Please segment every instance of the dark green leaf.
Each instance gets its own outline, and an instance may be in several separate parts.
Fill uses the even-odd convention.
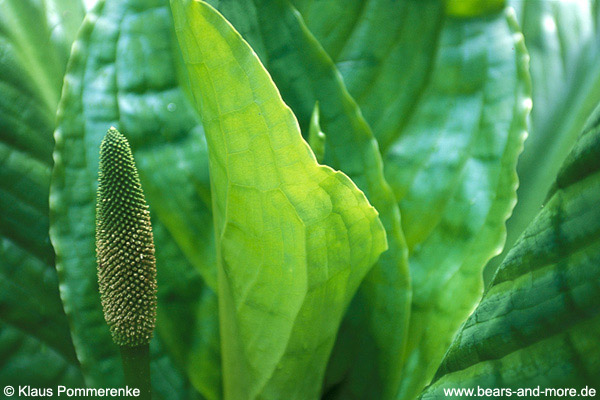
[[[61,353],[40,340],[34,335],[24,332],[17,328],[0,321],[0,386],[10,385],[16,388],[27,385],[43,388],[55,388],[58,384],[70,387],[79,387],[83,386],[81,373],[77,364],[72,359],[68,359]]]
[[[174,58],[178,56],[172,41],[174,36],[168,2],[159,0],[147,1],[117,0],[99,3],[88,16],[74,44],[59,110],[50,204],[52,213],[51,235],[57,257],[57,267],[61,274],[61,292],[66,311],[71,323],[76,350],[88,384],[94,386],[106,385],[121,386],[123,382],[118,347],[112,343],[101,309],[97,285],[94,243],[95,217],[95,197],[98,173],[99,144],[107,128],[114,124],[128,139],[132,147],[156,233],[156,252],[159,293],[158,304],[157,337],[151,343],[153,354],[161,357],[153,361],[153,371],[161,367],[161,374],[177,377],[177,384],[171,379],[153,379],[155,394],[161,398],[173,398],[173,387],[185,387],[185,380],[158,348],[162,342],[179,366],[187,371],[207,398],[219,398],[219,357],[210,357],[211,369],[192,366],[196,351],[212,354],[218,340],[216,329],[206,328],[202,332],[197,325],[202,320],[217,321],[216,303],[204,300],[208,286],[216,284],[206,149],[203,132],[176,79]],[[198,343],[189,350],[187,355],[181,347],[189,343]],[[210,331],[211,336],[197,336]],[[190,392],[184,392],[184,396],[195,396]],[[188,323],[179,325],[184,317]],[[176,308],[180,313],[168,312]]]
[[[433,384],[425,392],[421,398],[450,398],[444,394],[444,388],[468,388],[478,386],[488,388],[516,388],[531,387],[554,388],[595,386],[600,380],[600,351],[598,345],[600,330],[600,206],[600,108],[588,126],[560,170],[545,206],[509,252],[480,304],[462,328],[449,350]]]
[[[54,254],[48,235],[48,197],[52,160],[54,117],[61,90],[62,80],[75,30],[83,18],[83,8],[79,0],[5,0],[0,3],[0,317],[0,345],[1,351],[0,382],[13,385],[23,384],[49,386],[58,384],[81,385],[82,381],[66,318],[59,297],[57,276],[54,267]],[[64,7],[69,7],[69,14],[63,14]]]
[[[157,331],[173,359],[188,372],[189,379],[197,390],[208,400],[222,399],[221,387],[220,350],[217,296],[202,280],[199,274],[186,262],[185,258],[162,224],[156,222],[153,228],[155,241],[159,246],[156,253],[158,266],[157,271],[158,290]]]

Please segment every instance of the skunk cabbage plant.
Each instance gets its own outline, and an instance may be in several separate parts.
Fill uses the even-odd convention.
[[[600,390],[598,238],[598,137],[600,13],[596,0],[535,2],[462,0],[92,0],[0,0],[0,371],[2,387],[95,389],[142,385],[146,398],[204,400],[404,400],[462,397],[471,389],[501,395],[501,389],[573,389],[576,397]],[[142,370],[143,380],[130,379]]]

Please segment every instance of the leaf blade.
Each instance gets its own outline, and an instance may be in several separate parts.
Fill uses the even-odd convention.
[[[325,145],[323,163],[348,175],[364,193],[378,211],[386,230],[389,247],[366,277],[352,303],[339,333],[331,363],[348,375],[354,366],[356,376],[364,376],[363,365],[379,365],[370,370],[370,378],[361,378],[374,384],[352,388],[358,398],[367,394],[378,397],[380,391],[389,393],[394,391],[403,359],[410,307],[410,282],[407,263],[407,249],[400,223],[400,213],[393,194],[384,177],[382,161],[378,145],[357,104],[348,92],[334,63],[309,31],[301,17],[288,1],[267,2],[263,1],[225,1],[218,2],[218,8],[233,25],[241,29],[240,33],[255,47],[277,86],[281,89],[281,95],[297,116],[301,129],[311,144],[311,129],[315,128],[312,118],[314,114],[313,104],[319,103],[319,122],[327,133],[324,137]],[[337,383],[337,379],[328,378],[327,386]],[[316,151],[318,161],[320,152]]]
[[[508,234],[505,251],[489,264],[490,273],[499,265],[507,252],[539,210],[558,170],[599,100],[600,70],[598,66],[599,53],[597,49],[598,35],[595,22],[598,13],[591,0],[576,3],[564,2],[511,2],[518,12],[519,21],[523,28],[527,48],[531,56],[531,72],[533,85],[531,123],[530,133],[523,153],[519,160],[518,171],[521,183],[518,192],[519,199],[512,216],[507,223]],[[541,159],[539,153],[545,153]]]
[[[564,386],[580,388],[596,381],[600,373],[600,368],[596,362],[598,350],[596,336],[600,327],[598,294],[600,290],[598,260],[600,256],[599,235],[600,230],[597,204],[599,199],[600,185],[599,164],[590,160],[597,160],[600,149],[600,132],[597,110],[590,124],[561,168],[546,205],[511,249],[480,304],[461,330],[449,350],[433,384],[423,393],[422,398],[439,398],[443,388],[464,387],[475,384],[491,387],[559,387]]]
[[[59,383],[77,386],[83,382],[70,334],[68,323],[59,297],[57,276],[54,267],[54,254],[48,235],[48,195],[52,162],[54,115],[62,84],[61,78],[66,66],[69,47],[73,39],[72,32],[65,26],[78,26],[83,16],[81,4],[73,0],[71,13],[60,21],[54,21],[46,12],[58,3],[54,1],[9,1],[0,2],[0,132],[0,316],[2,335],[3,363],[0,381],[15,386],[19,383],[52,386]],[[42,68],[50,59],[52,66]],[[63,34],[56,35],[56,31],[64,29]]]
[[[363,195],[346,176],[317,164],[309,147],[301,138],[297,123],[291,111],[282,101],[270,78],[250,48],[223,18],[206,3],[171,1],[178,35],[207,135],[220,265],[219,272],[219,289],[224,362],[225,396],[235,398],[276,398],[285,392],[293,398],[312,398],[318,395],[318,386],[342,313],[365,273],[385,246],[383,228]],[[268,257],[259,240],[264,241],[275,258]],[[292,270],[276,272],[283,261]],[[308,334],[315,325],[323,328],[315,335]],[[269,326],[269,334],[262,338],[265,326]],[[358,239],[367,242],[355,248]],[[325,248],[332,249],[331,254],[324,253]]]
[[[432,73],[432,81],[422,99],[418,115],[408,125],[386,157],[386,173],[399,200],[410,254],[409,259],[413,281],[413,311],[409,336],[411,347],[401,396],[414,397],[431,378],[454,334],[473,309],[483,291],[482,270],[489,259],[500,250],[505,238],[505,223],[516,201],[515,191],[517,186],[516,165],[527,131],[526,119],[531,107],[528,68],[528,56],[513,16],[508,13],[498,13],[482,19],[448,20],[440,38],[440,58]],[[425,155],[414,157],[407,153],[417,138],[422,145],[426,128],[432,141],[424,146]],[[445,110],[440,115],[453,116],[448,127],[446,117],[434,118],[429,126],[425,122],[434,110]],[[472,50],[464,61],[453,57],[467,48]],[[452,106],[445,101],[458,97],[465,100]],[[478,80],[468,71],[477,67]],[[482,42],[493,43],[494,50],[490,51]],[[444,76],[453,76],[453,71],[459,74],[444,82]],[[478,115],[473,115],[471,106],[479,110]],[[455,61],[464,66],[457,71]],[[438,336],[435,331],[447,333]],[[422,217],[428,222],[419,223]]]

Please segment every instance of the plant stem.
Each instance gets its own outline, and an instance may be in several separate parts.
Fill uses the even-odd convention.
[[[140,391],[139,400],[151,400],[150,360],[149,355],[149,344],[132,347],[128,346],[120,346],[122,362],[124,371],[125,381],[127,385],[133,388],[138,388]]]

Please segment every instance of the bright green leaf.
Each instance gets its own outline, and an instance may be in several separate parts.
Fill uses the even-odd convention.
[[[449,350],[433,384],[425,392],[421,398],[450,398],[443,393],[444,388],[470,388],[479,386],[486,388],[568,388],[594,387],[600,380],[600,351],[597,344],[600,330],[600,195],[600,108],[561,168],[545,206],[509,252],[480,304],[462,328]]]
[[[35,100],[36,107],[46,107],[47,117],[53,126],[54,114],[60,95],[63,75],[69,55],[70,47],[77,29],[83,18],[84,9],[80,0],[6,0],[0,3],[0,50],[2,54],[0,67],[2,72],[3,92],[7,90],[18,91]],[[67,8],[69,13],[63,13]],[[20,113],[10,113],[14,116]],[[10,100],[4,97],[3,101]]]
[[[308,146],[302,139],[295,117],[283,102],[269,76],[252,50],[220,15],[206,3],[174,0],[172,4],[178,37],[207,134],[219,262],[219,292],[225,397],[233,399],[280,398],[282,392],[290,399],[312,399],[318,396],[327,361],[344,311],[364,276],[386,245],[384,231],[375,211],[363,195],[345,175],[318,164]]]
[[[500,12],[505,6],[505,0],[445,0],[446,9],[446,13],[451,16],[458,17],[475,17],[485,15],[487,14]]]
[[[99,144],[106,130],[113,125],[126,135],[132,147],[156,233],[156,252],[159,293],[158,304],[157,337],[150,343],[153,355],[160,356],[162,342],[173,355],[173,359],[191,375],[192,382],[202,382],[198,387],[208,399],[217,399],[220,388],[218,356],[210,359],[212,369],[199,368],[190,361],[198,354],[210,353],[218,343],[217,331],[208,329],[200,330],[196,325],[202,319],[217,321],[216,304],[204,301],[206,286],[216,285],[216,275],[205,138],[195,115],[176,80],[171,16],[167,1],[118,0],[99,3],[87,17],[73,48],[58,115],[58,127],[55,133],[56,145],[54,156],[56,163],[53,174],[50,202],[52,213],[51,236],[56,252],[61,281],[61,294],[71,325],[76,350],[88,385],[123,385],[118,347],[112,343],[101,309],[97,283],[94,239],[95,221],[95,201],[98,172]],[[153,362],[153,369],[161,368],[164,374],[172,374],[183,388],[187,384],[169,359],[162,356]],[[172,379],[153,379],[155,392],[160,398],[173,398]],[[195,343],[187,354],[180,346]],[[187,323],[179,326],[183,314]],[[177,308],[181,313],[167,312]]]
[[[387,232],[389,248],[366,277],[353,302],[339,334],[337,345],[334,349],[330,369],[338,369],[337,377],[329,376],[327,386],[335,384],[342,373],[352,375],[348,381],[360,383],[351,387],[352,395],[380,397],[382,392],[391,393],[396,390],[404,352],[410,303],[410,284],[408,274],[406,243],[401,230],[399,210],[388,183],[384,180],[381,156],[376,142],[354,99],[349,95],[333,62],[306,27],[300,15],[287,1],[254,1],[222,0],[215,3],[233,25],[241,28],[241,33],[258,52],[260,57],[279,89],[285,102],[291,107],[298,119],[301,129],[311,144],[310,129],[314,127],[314,104],[319,103],[318,122],[326,133],[323,163],[348,175],[364,193],[379,213]],[[369,368],[369,375],[365,370],[365,365],[377,365],[377,368]]]

